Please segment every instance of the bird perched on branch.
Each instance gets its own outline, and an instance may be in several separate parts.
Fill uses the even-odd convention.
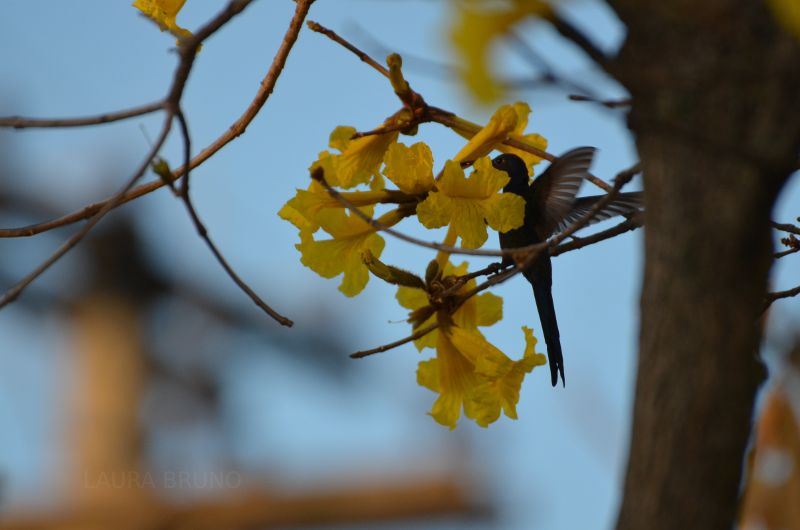
[[[527,166],[521,158],[513,154],[503,154],[492,160],[494,168],[507,172],[510,178],[502,192],[518,194],[526,201],[524,224],[520,227],[499,235],[501,249],[512,249],[527,246],[545,241],[554,234],[564,230],[571,224],[586,215],[604,195],[575,198],[583,181],[587,176],[596,150],[591,147],[581,147],[569,151],[552,163],[542,175],[530,183]],[[532,286],[548,354],[552,385],[556,386],[559,375],[565,385],[563,357],[552,294],[552,267],[549,252],[542,252],[522,273]],[[641,192],[621,193],[598,212],[588,224],[617,216],[636,212],[643,206]],[[503,260],[503,265],[509,265],[512,260],[507,255]]]

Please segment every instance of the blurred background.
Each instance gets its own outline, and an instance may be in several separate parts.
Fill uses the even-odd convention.
[[[304,28],[270,100],[245,133],[192,173],[194,201],[212,236],[235,269],[268,303],[297,323],[284,329],[258,311],[225,275],[197,235],[181,203],[163,189],[112,212],[85,240],[0,314],[0,524],[30,528],[122,526],[212,528],[606,528],[613,524],[623,478],[634,384],[642,235],[640,230],[554,259],[554,293],[570,385],[551,389],[547,370],[535,370],[523,384],[516,422],[504,417],[485,430],[464,419],[450,432],[426,416],[436,396],[416,384],[416,363],[431,355],[409,345],[362,360],[350,360],[347,354],[408,336],[406,313],[394,300],[395,289],[373,279],[360,296],[350,299],[299,262],[297,229],[277,217],[277,210],[308,181],[307,169],[338,124],[372,130],[400,105],[386,80],[329,39]],[[0,116],[59,117],[94,115],[163,98],[175,68],[174,39],[137,14],[128,2],[5,0],[0,26]],[[149,147],[141,129],[155,137],[162,119],[157,114],[97,127],[54,130],[0,130],[0,227],[22,226],[62,215],[112,194],[126,181]],[[528,23],[518,29],[522,40],[497,47],[494,64],[515,88],[508,101],[526,100],[533,109],[529,129],[547,137],[552,154],[584,144],[600,148],[593,172],[605,181],[637,160],[623,110],[567,100],[584,86],[606,99],[624,98],[626,94],[544,24]],[[454,3],[446,1],[318,0],[308,17],[332,28],[381,61],[391,50],[403,54],[406,77],[428,102],[483,123],[494,109],[476,106],[461,87],[448,37]],[[206,42],[189,80],[183,102],[196,150],[212,142],[244,111],[267,70],[295,7],[293,1],[258,1]],[[522,354],[520,325],[540,328],[529,285],[517,277],[494,291],[505,299],[503,322],[485,331],[488,339],[514,358]],[[0,239],[0,288],[7,288],[32,269],[77,229],[74,225],[30,238]],[[563,14],[611,52],[621,44],[626,30],[602,1],[563,2]],[[774,370],[800,314],[800,304],[794,298],[773,304],[764,355]],[[448,130],[431,123],[403,142],[427,141],[438,164],[455,153],[464,142]],[[421,273],[433,253],[387,237],[383,260]],[[194,30],[214,15],[222,3],[189,1],[179,16],[180,25]],[[784,192],[773,218],[788,223],[800,215],[800,185],[795,177]],[[800,279],[792,255],[775,263],[773,291],[793,287]],[[177,134],[160,154],[175,167],[183,160]],[[573,86],[554,85],[543,78],[543,61]],[[430,239],[409,221],[399,229]],[[472,269],[490,261],[471,259]]]

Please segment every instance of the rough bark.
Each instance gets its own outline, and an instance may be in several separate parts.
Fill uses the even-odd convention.
[[[735,519],[744,452],[749,437],[754,397],[764,373],[757,356],[762,333],[758,324],[771,261],[770,217],[772,206],[786,178],[796,166],[800,141],[800,51],[797,40],[783,32],[763,3],[730,0],[616,0],[610,2],[628,27],[628,38],[610,70],[629,90],[634,102],[629,119],[643,165],[646,203],[645,266],[641,306],[640,348],[630,457],[617,529],[728,529]]]

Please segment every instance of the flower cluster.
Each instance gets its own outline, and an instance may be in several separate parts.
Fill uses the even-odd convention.
[[[536,340],[531,329],[524,327],[525,345],[521,359],[515,361],[487,341],[477,328],[492,325],[502,319],[502,298],[488,292],[474,296],[475,280],[468,277],[468,264],[452,265],[446,252],[440,252],[428,266],[424,278],[379,260],[386,242],[379,232],[414,216],[425,229],[447,227],[444,245],[475,249],[487,243],[488,227],[501,233],[523,225],[525,201],[516,195],[500,193],[510,177],[493,167],[488,156],[494,149],[521,155],[531,167],[541,160],[532,154],[503,144],[512,139],[544,150],[547,142],[538,134],[525,134],[530,108],[524,103],[501,106],[482,129],[458,126],[469,123],[454,117],[453,130],[469,139],[462,149],[436,171],[430,147],[421,141],[408,146],[398,141],[401,131],[414,134],[417,126],[404,130],[410,119],[406,109],[398,112],[369,134],[360,135],[351,127],[337,127],[329,137],[330,150],[322,151],[309,169],[317,178],[305,189],[299,189],[278,214],[298,228],[301,262],[324,278],[343,277],[338,289],[348,296],[355,296],[367,286],[370,274],[398,286],[397,301],[411,312],[408,320],[415,332],[431,327],[436,328],[415,341],[417,349],[434,348],[436,356],[419,364],[417,383],[439,394],[430,413],[436,421],[453,429],[462,412],[481,426],[488,426],[502,414],[515,419],[521,381],[535,366],[546,364],[545,356],[534,351]],[[376,209],[388,204],[388,210],[378,216]],[[356,207],[362,215],[347,209]]]

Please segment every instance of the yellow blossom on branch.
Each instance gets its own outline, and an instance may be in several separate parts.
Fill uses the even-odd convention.
[[[473,404],[468,415],[484,428],[498,419],[501,411],[510,419],[517,419],[516,405],[519,400],[519,393],[522,382],[526,374],[531,372],[535,366],[544,366],[547,361],[545,355],[535,352],[536,339],[531,328],[522,326],[526,344],[523,356],[520,360],[514,361],[479,335],[457,328],[451,330],[450,339],[459,352],[473,362],[479,382],[470,395]]]
[[[503,105],[497,109],[486,125],[476,134],[468,136],[469,141],[452,160],[459,162],[468,161],[473,161],[479,158],[487,155],[509,136],[517,127],[519,113],[512,105]]]
[[[527,103],[521,102],[516,102],[512,106],[517,115],[517,124],[513,131],[509,134],[509,138],[514,139],[532,146],[540,150],[545,151],[548,144],[547,140],[539,134],[535,133],[525,134],[531,108]],[[524,160],[529,169],[543,160],[542,158],[532,153],[515,147],[506,146],[501,144],[497,146],[497,150],[506,153],[515,154]]]
[[[452,326],[437,335],[437,358],[420,362],[417,373],[417,383],[439,394],[430,413],[437,422],[454,429],[463,409],[465,415],[482,427],[486,427],[498,419],[502,410],[508,418],[517,419],[516,406],[519,399],[520,387],[525,375],[536,366],[547,364],[545,356],[535,352],[536,339],[529,328],[524,327],[526,346],[522,359],[515,361],[511,359],[475,331]]]
[[[455,123],[451,128],[457,133],[470,141],[462,151],[469,155],[473,155],[469,151],[488,154],[493,148],[505,153],[511,153],[521,157],[529,168],[541,162],[542,158],[522,149],[505,145],[501,142],[511,139],[528,145],[541,151],[545,151],[548,144],[544,137],[536,133],[525,134],[531,110],[529,104],[522,102],[517,102],[512,105],[503,105],[498,109],[485,127],[481,128],[477,125],[459,118],[454,119]],[[476,158],[463,158],[459,160],[468,160]]]
[[[483,293],[465,300],[453,313],[449,311],[449,301],[442,301],[438,300],[423,289],[407,287],[399,287],[396,296],[400,305],[414,312],[419,312],[431,307],[424,314],[429,315],[424,320],[414,323],[412,330],[416,331],[433,323],[441,316],[445,320],[465,329],[476,329],[480,327],[491,326],[502,319],[502,298],[492,293]],[[441,286],[436,290],[444,290],[451,283],[448,279],[466,275],[468,271],[468,262],[463,262],[456,267],[448,261],[443,268]],[[439,331],[435,330],[413,342],[419,351],[426,347],[435,348]],[[473,279],[464,284],[454,295],[460,295],[475,287],[477,282]]]
[[[418,219],[426,228],[437,228],[447,225],[461,238],[463,246],[467,248],[477,248],[484,244],[488,236],[486,224],[501,233],[522,226],[524,219],[525,200],[514,194],[502,194],[498,192],[509,182],[508,174],[494,168],[488,158],[481,158],[475,162],[473,172],[468,179],[459,164],[453,161],[446,161],[442,177],[438,182],[436,192],[431,192],[425,200],[418,205],[417,210]]]
[[[546,357],[533,351],[536,341],[530,329],[524,327],[527,347],[521,360],[514,361],[488,342],[478,330],[479,326],[492,325],[502,319],[502,298],[487,292],[464,300],[460,297],[475,287],[475,280],[471,279],[453,292],[457,279],[467,273],[467,262],[455,267],[448,262],[440,273],[433,261],[433,275],[429,266],[424,287],[399,287],[397,300],[405,307],[412,310],[410,318],[415,330],[437,322],[440,327],[414,342],[420,351],[425,347],[436,348],[436,358],[420,362],[417,374],[418,384],[440,394],[430,413],[439,424],[454,428],[463,408],[465,415],[484,427],[495,421],[502,411],[509,417],[515,419],[520,386],[524,377],[534,366],[546,363]]]
[[[383,161],[385,152],[397,139],[399,134],[397,131],[380,134],[374,134],[354,139],[350,139],[356,131],[353,127],[339,126],[331,133],[329,143],[331,147],[339,150],[342,154],[331,154],[326,151],[320,153],[320,157],[314,165],[318,165],[325,169],[326,178],[330,184],[347,188],[351,188],[359,184],[369,183],[375,177],[380,177],[379,169]],[[392,123],[392,117],[383,124],[385,125]]]
[[[307,190],[297,189],[295,196],[288,201],[278,212],[279,216],[295,225],[298,229],[313,232],[317,231],[320,225],[317,218],[325,209],[334,208],[343,208],[343,204],[329,193],[320,182],[312,181]],[[340,192],[341,196],[354,206],[367,206],[376,204],[390,197],[390,193],[384,190],[372,191]]]
[[[184,5],[185,0],[135,0],[132,5],[157,24],[162,31],[168,31],[179,40],[191,36],[191,32],[177,25],[176,19],[177,15]]]
[[[369,250],[376,258],[381,255],[385,243],[382,237],[375,233],[375,229],[352,212],[346,212],[340,209],[329,209],[320,212],[316,219],[322,229],[332,236],[332,239],[315,240],[311,232],[304,230],[300,232],[301,242],[295,246],[301,253],[301,262],[324,278],[332,278],[344,274],[339,290],[347,296],[354,296],[363,290],[369,279],[369,272],[361,257],[363,252]],[[392,226],[404,218],[398,210],[393,210],[376,220],[386,226]],[[366,207],[361,210],[370,217],[373,212],[373,207]]]

